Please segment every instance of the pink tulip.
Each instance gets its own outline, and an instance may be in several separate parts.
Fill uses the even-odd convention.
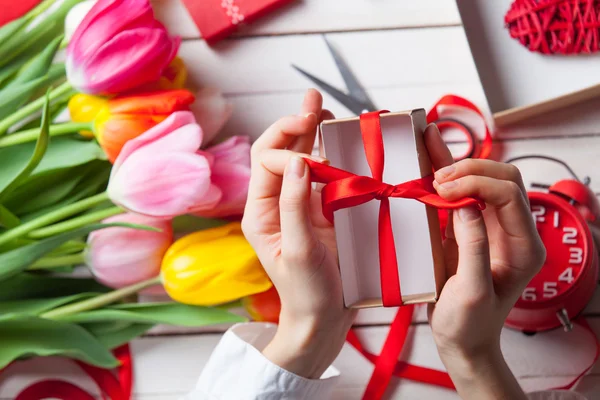
[[[207,149],[205,152],[213,156],[211,165],[212,173],[211,179],[214,186],[218,187],[222,193],[222,197],[216,205],[196,210],[195,215],[207,217],[220,217],[241,215],[245,206],[248,192],[248,187],[250,176],[250,142],[249,137],[243,136],[236,136],[229,139],[224,142]]]
[[[113,288],[119,288],[155,277],[159,274],[163,256],[173,241],[173,233],[170,220],[152,218],[128,213],[107,218],[104,222],[121,222],[145,225],[157,228],[162,232],[147,231],[135,229],[117,227],[100,230],[91,233],[88,237],[88,246],[86,252],[86,262],[99,282]]]
[[[165,120],[136,138],[129,141],[125,144],[114,163],[107,191],[110,198],[113,202],[133,212],[149,216],[168,218],[192,212],[197,209],[211,209],[221,200],[222,194],[220,189],[211,183],[211,156],[198,151],[202,141],[202,130],[196,122],[192,113],[187,111],[180,111],[172,114]]]
[[[197,93],[195,102],[190,107],[195,116],[198,123],[203,128],[204,137],[203,144],[207,145],[215,138],[231,116],[233,109],[232,105],[226,100],[218,89],[212,88],[204,88]]]
[[[112,94],[125,91],[149,82],[157,81],[164,70],[176,55],[180,42],[180,38],[171,38],[163,25],[154,18],[152,9],[148,0],[99,0],[91,8],[74,32],[67,49],[66,65],[68,80],[79,91],[95,94]]]

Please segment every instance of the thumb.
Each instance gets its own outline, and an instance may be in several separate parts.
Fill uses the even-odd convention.
[[[303,158],[294,155],[289,160],[285,169],[279,203],[280,211],[281,239],[281,249],[283,258],[295,262],[312,259],[312,255],[318,247],[316,238],[314,234],[309,213],[309,207],[311,187],[309,169]]]
[[[481,212],[475,208],[471,207],[465,207],[453,213],[454,234],[458,250],[458,259],[457,276],[467,284],[472,285],[473,289],[483,289],[487,291],[492,289],[492,277],[490,263],[489,243],[485,223]]]

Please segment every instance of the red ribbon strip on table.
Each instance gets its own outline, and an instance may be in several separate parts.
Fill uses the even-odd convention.
[[[307,160],[311,173],[311,181],[325,184],[322,190],[322,200],[323,214],[328,220],[333,221],[333,213],[337,210],[356,206],[376,199],[380,200],[379,225],[378,235],[379,243],[380,273],[383,305],[387,307],[400,306],[402,302],[399,275],[390,214],[389,197],[411,198],[433,207],[453,209],[469,206],[476,206],[481,209],[485,207],[484,203],[472,198],[467,198],[451,202],[443,199],[437,194],[432,185],[434,177],[430,176],[396,185],[391,185],[383,182],[384,158],[384,147],[380,121],[380,114],[386,111],[377,111],[360,115],[360,124],[366,157],[372,173],[372,177],[361,176],[327,165]]]
[[[107,400],[130,400],[131,398],[133,383],[133,367],[130,349],[128,343],[114,350],[114,354],[121,364],[117,369],[118,378],[109,370],[96,367],[77,361],[74,362],[97,384],[101,391],[102,399]],[[69,382],[58,380],[43,380],[35,383],[27,387],[16,396],[15,400],[40,400],[50,398],[55,398],[61,400],[93,400],[95,397],[79,387]]]

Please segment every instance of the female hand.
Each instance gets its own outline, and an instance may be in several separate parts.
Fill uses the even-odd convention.
[[[330,112],[322,109],[322,97],[317,90],[309,90],[306,94],[299,115],[284,117],[268,128],[252,147],[252,169],[248,199],[242,223],[244,234],[256,251],[261,262],[279,292],[282,306],[277,333],[269,345],[263,350],[263,354],[274,363],[289,371],[308,378],[319,378],[336,357],[343,345],[347,333],[352,323],[355,313],[344,307],[341,283],[338,267],[334,227],[323,217],[319,193],[311,188],[309,169],[303,158],[310,158],[319,162],[326,162],[323,158],[309,156],[315,140],[317,125],[321,120],[333,118]]]
[[[452,156],[441,138],[437,127],[430,125],[425,132],[425,142],[436,171],[434,186],[440,196],[448,200],[453,200],[468,196],[478,197],[488,205],[483,213],[471,207],[454,211],[449,219],[444,246],[448,279],[436,304],[429,307],[429,320],[440,355],[462,397],[475,399],[502,398],[518,399],[525,396],[505,363],[500,350],[500,333],[506,317],[528,283],[539,270],[545,261],[545,249],[530,213],[527,195],[518,169],[512,165],[486,160],[467,159],[453,164]]]

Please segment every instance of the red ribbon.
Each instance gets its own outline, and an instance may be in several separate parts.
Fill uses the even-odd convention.
[[[322,192],[322,202],[323,214],[329,221],[333,222],[333,213],[337,210],[356,206],[375,199],[380,200],[379,223],[378,235],[379,239],[380,273],[383,305],[387,307],[398,306],[402,304],[398,267],[391,221],[389,197],[411,198],[433,207],[453,209],[469,206],[476,206],[480,209],[486,208],[484,203],[472,198],[466,198],[452,202],[445,200],[438,195],[432,185],[434,177],[430,176],[396,185],[391,185],[383,182],[384,158],[384,146],[380,123],[380,114],[386,111],[379,111],[362,114],[359,119],[366,157],[373,177],[359,176],[349,172],[310,160],[306,160],[311,170],[311,181],[325,183]]]
[[[427,123],[434,123],[440,119],[439,107],[448,106],[468,109],[480,116],[484,123],[485,135],[480,147],[478,156],[474,154],[474,144],[470,139],[471,133],[464,130],[466,129],[459,124],[454,124],[446,122],[437,126],[442,130],[445,126],[457,128],[461,130],[466,134],[470,148],[465,154],[472,154],[472,158],[488,159],[491,153],[493,142],[491,132],[486,123],[485,122],[485,117],[478,107],[468,100],[462,97],[450,94],[444,96],[439,100],[434,105],[427,115]]]
[[[77,361],[74,362],[97,384],[101,391],[103,400],[127,400],[131,399],[133,383],[133,370],[132,359],[129,345],[126,344],[112,351],[121,364],[117,370],[118,380],[111,371],[93,366]],[[93,400],[95,397],[79,387],[69,382],[58,380],[43,380],[30,385],[17,395],[16,400],[40,400],[50,398],[54,398],[62,400]]]

